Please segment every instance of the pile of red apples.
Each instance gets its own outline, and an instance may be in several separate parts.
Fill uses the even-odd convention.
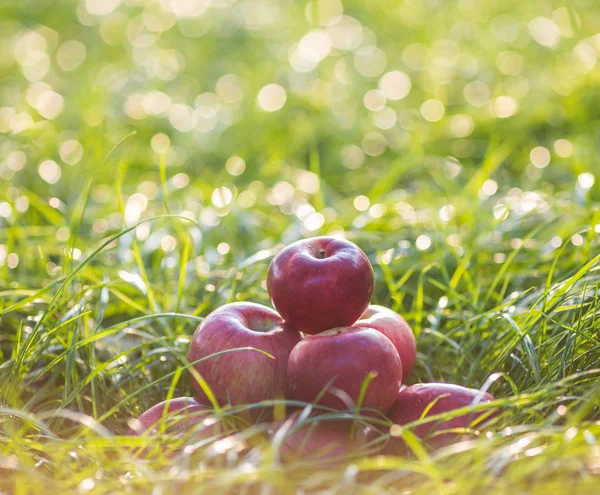
[[[189,354],[197,397],[180,397],[156,404],[132,423],[136,433],[152,434],[164,430],[165,420],[177,425],[179,431],[195,428],[206,438],[219,435],[219,419],[215,416],[214,407],[243,411],[251,423],[262,423],[269,432],[285,431],[281,450],[289,456],[310,456],[320,451],[340,456],[358,452],[367,443],[379,445],[378,452],[400,453],[405,443],[390,434],[390,426],[419,422],[411,431],[432,446],[444,445],[458,438],[457,432],[481,423],[493,416],[493,409],[479,407],[495,399],[487,393],[450,384],[434,383],[405,386],[416,360],[416,342],[411,328],[399,314],[387,308],[370,304],[374,286],[374,273],[370,262],[361,249],[349,241],[331,237],[319,237],[294,242],[274,257],[268,270],[267,287],[275,310],[251,302],[239,302],[223,305],[205,318],[193,334]],[[272,411],[275,403],[288,405],[285,419],[274,421]],[[356,427],[356,417],[372,417],[378,426]],[[431,421],[426,419],[457,409],[465,409],[449,419]],[[378,443],[376,436],[387,440]]]

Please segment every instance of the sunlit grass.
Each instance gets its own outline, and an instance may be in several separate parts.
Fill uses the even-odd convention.
[[[562,6],[551,2],[383,2],[175,1],[25,1],[0,4],[0,489],[10,493],[282,493],[322,491],[329,493],[597,493],[600,473],[599,187],[597,160],[599,18],[585,1]],[[201,319],[223,303],[239,300],[270,304],[264,281],[269,261],[280,246],[308,235],[343,234],[366,251],[377,273],[374,301],[402,313],[417,335],[418,359],[410,382],[444,381],[487,390],[498,399],[490,408],[501,412],[485,425],[475,425],[464,441],[431,453],[410,432],[372,415],[354,418],[381,431],[360,456],[333,467],[311,459],[283,460],[280,450],[283,433],[275,436],[266,422],[247,422],[249,408],[273,407],[276,420],[294,403],[272,402],[216,411],[223,429],[212,435],[129,436],[130,420],[164,398],[192,395],[188,344]],[[375,455],[392,435],[401,435],[410,452],[409,456]],[[344,415],[329,411],[317,419],[305,412],[305,422],[335,420]]]

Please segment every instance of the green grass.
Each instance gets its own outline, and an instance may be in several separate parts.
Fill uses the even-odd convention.
[[[86,13],[112,2],[29,0],[0,3],[0,491],[18,495],[33,493],[305,493],[596,494],[600,485],[600,182],[598,162],[600,16],[590,1],[493,2],[342,2],[346,18],[336,23],[337,2],[245,1],[125,2],[107,16]],[[127,436],[129,420],[165,397],[192,394],[187,348],[196,324],[217,306],[239,299],[269,304],[264,281],[269,260],[279,247],[298,238],[339,232],[362,247],[375,266],[375,301],[401,312],[416,332],[419,356],[410,382],[446,381],[491,391],[503,412],[466,441],[429,453],[406,428],[400,432],[413,451],[412,457],[365,456],[344,466],[328,467],[313,461],[279,462],[278,442],[261,423],[249,426],[227,420],[230,429],[218,438]],[[291,53],[309,30],[325,29],[328,22],[348,32],[312,71],[296,72],[290,65]],[[362,99],[388,71],[402,71],[412,80],[409,94],[378,113],[367,109]],[[255,100],[262,86],[276,82],[286,89],[284,108],[269,114]],[[199,15],[180,19],[161,8],[197,5]],[[391,424],[363,417],[381,428],[384,442]],[[379,109],[381,97],[371,93],[366,105]],[[151,459],[135,453],[163,445]],[[442,102],[443,118],[431,117]],[[238,411],[220,410],[227,419]],[[376,66],[384,53],[386,68]]]

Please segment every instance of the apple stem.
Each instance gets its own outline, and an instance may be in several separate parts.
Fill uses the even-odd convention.
[[[318,255],[317,257],[321,259],[324,259],[326,254],[326,250],[323,248],[322,248],[318,251]]]

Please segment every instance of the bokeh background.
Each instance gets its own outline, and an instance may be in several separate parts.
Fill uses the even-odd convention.
[[[597,141],[600,17],[592,1],[552,2],[405,1],[401,2],[225,0],[97,0],[73,1],[27,0],[0,5],[0,219],[3,229],[37,226],[26,238],[28,246],[51,228],[56,230],[56,245],[43,248],[61,257],[83,189],[95,177],[79,234],[83,246],[152,213],[163,212],[166,191],[170,210],[194,218],[201,225],[194,238],[198,273],[203,274],[224,257],[246,257],[248,248],[271,247],[275,241],[345,229],[377,233],[389,231],[399,238],[386,258],[417,248],[426,260],[430,243],[446,241],[426,234],[427,228],[442,225],[454,248],[460,247],[460,215],[472,215],[475,202],[486,212],[486,223],[529,222],[537,212],[546,218],[567,213],[585,204],[594,193]],[[4,281],[23,277],[40,256],[3,243],[0,253]],[[171,228],[145,225],[135,230],[139,241],[170,254],[178,247]],[[115,185],[120,180],[125,218],[119,213]],[[575,233],[559,231],[548,251]],[[100,166],[113,146],[132,131],[136,131]],[[159,161],[164,157],[166,190],[161,189]],[[61,265],[44,267],[50,278]],[[487,239],[486,246],[502,243],[502,239]]]

